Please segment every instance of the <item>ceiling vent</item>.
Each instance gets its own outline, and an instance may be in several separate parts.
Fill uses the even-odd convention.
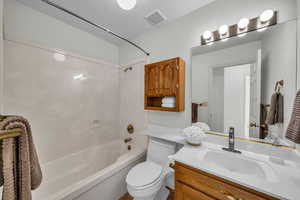
[[[152,12],[149,15],[145,16],[145,19],[152,25],[157,25],[161,23],[167,19],[162,13],[160,10],[156,10]]]

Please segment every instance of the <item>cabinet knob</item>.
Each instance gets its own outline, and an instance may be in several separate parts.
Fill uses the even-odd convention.
[[[179,84],[176,84],[176,88],[178,89],[179,88]]]

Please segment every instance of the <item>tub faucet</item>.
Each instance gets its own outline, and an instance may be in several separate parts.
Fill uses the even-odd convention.
[[[232,127],[230,127],[229,132],[229,147],[227,148],[222,148],[223,150],[235,153],[241,153],[240,151],[236,150],[235,149],[235,143],[234,128]]]

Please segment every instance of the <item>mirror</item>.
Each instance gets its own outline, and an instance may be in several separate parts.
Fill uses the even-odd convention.
[[[228,133],[229,127],[234,127],[236,137],[268,139],[273,136],[283,138],[291,115],[293,102],[296,92],[296,85],[297,61],[296,57],[297,49],[297,22],[295,20],[273,26],[262,32],[251,32],[243,37],[234,37],[225,42],[220,41],[210,45],[194,47],[192,50],[192,123],[203,122],[209,126],[211,131],[226,134]],[[271,125],[265,123],[270,109],[271,97],[275,92],[275,86],[278,81],[277,90],[283,97],[282,114],[279,115],[284,118],[282,123]]]

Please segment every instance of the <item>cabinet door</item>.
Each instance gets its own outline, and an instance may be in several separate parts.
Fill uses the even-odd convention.
[[[145,68],[145,72],[146,78],[145,76],[146,84],[146,94],[149,96],[156,96],[158,93],[158,66],[156,65],[150,65]]]
[[[178,82],[178,68],[177,59],[173,59],[165,62],[160,63],[158,69],[159,67],[159,80],[158,91],[160,95],[165,96],[175,96],[176,94],[177,88],[179,87]]]
[[[179,182],[176,182],[175,199],[176,200],[216,200],[212,198],[203,193],[192,188],[186,185]]]

